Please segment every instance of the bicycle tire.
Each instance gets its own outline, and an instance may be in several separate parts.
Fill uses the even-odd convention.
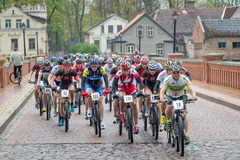
[[[176,152],[179,152],[179,133],[177,125],[177,123],[175,123],[173,130],[172,136],[173,134],[174,132],[174,136],[171,137],[173,137],[172,147],[175,147]]]
[[[142,115],[144,120],[144,130],[147,131],[147,117],[145,116],[146,110],[147,109],[146,106],[145,100],[144,98],[143,105],[143,109],[142,113],[143,111]]]
[[[39,98],[39,102],[40,116],[44,115],[43,114],[43,110],[42,112],[43,107],[42,94],[41,92],[38,98]]]
[[[119,124],[119,135],[122,135],[122,122],[120,114],[120,109],[119,104],[118,102],[117,111],[118,115],[116,116],[118,117],[117,121]]]
[[[47,115],[47,120],[51,119],[50,118],[50,103],[49,105],[50,101],[49,96],[51,95],[46,95],[47,107],[46,105],[47,111],[46,117]]]
[[[109,108],[111,112],[112,110],[112,94],[110,92],[109,97],[109,107],[111,108]]]
[[[152,136],[155,136],[155,129],[154,116],[154,112],[152,109],[149,117],[149,119],[150,123],[152,132]]]
[[[128,108],[128,127],[129,125],[128,130],[131,143],[133,143],[133,127],[132,116],[132,112],[131,108]]]
[[[78,112],[80,116],[81,113],[81,104],[82,102],[81,101],[80,92],[77,93],[77,99],[79,100],[77,100],[79,111]]]
[[[18,83],[20,86],[21,80],[22,79],[20,73],[18,71],[17,74]]]
[[[15,78],[14,80],[14,72],[12,72],[9,76],[10,81],[14,84],[18,84],[19,83],[17,79],[17,82]]]
[[[182,116],[178,116],[178,125],[179,139],[179,148],[180,156],[184,156],[184,124],[183,117]]]
[[[70,106],[68,102],[66,101],[64,102],[65,114],[65,118],[64,116],[65,120],[65,132],[68,132],[69,128],[69,116],[68,118],[69,106]]]
[[[154,106],[154,115],[155,129],[155,140],[159,139],[158,138],[159,132],[159,125],[160,123],[158,111],[158,107],[156,106]]]
[[[93,103],[92,106],[93,104],[92,111],[92,118],[91,116],[92,120],[92,121],[94,125],[94,129],[96,136],[98,133],[97,120],[96,113],[96,109],[95,111],[96,105],[95,107]],[[91,121],[91,120],[90,119],[90,121]]]
[[[101,137],[101,120],[100,115],[99,104],[98,104],[94,107],[96,107],[96,113],[97,117],[96,115],[97,119],[98,133],[98,136]]]
[[[172,137],[171,132],[167,131],[167,134],[168,144],[171,144],[171,135]]]

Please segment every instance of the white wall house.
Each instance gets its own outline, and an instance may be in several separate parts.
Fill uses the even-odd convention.
[[[89,29],[87,30],[85,38],[85,42],[88,42],[97,46],[102,54],[108,54],[108,56],[111,51],[111,41],[112,37],[116,34],[123,28],[128,24],[128,21],[112,13],[106,18]]]

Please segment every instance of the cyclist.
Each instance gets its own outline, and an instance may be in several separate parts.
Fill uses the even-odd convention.
[[[112,58],[114,63],[117,58],[117,55],[116,54],[112,54]]]
[[[182,62],[183,61],[177,60],[176,59],[175,63],[183,68],[181,70],[181,72],[187,75],[190,81],[192,80],[192,76],[191,75],[187,70],[186,68],[182,67]]]
[[[150,62],[149,60],[148,66],[148,70],[143,71],[142,75],[141,76],[143,80],[145,94],[148,94],[149,95],[153,93],[154,86],[156,82],[158,76],[160,72],[157,68],[157,63],[155,61],[151,60]],[[146,117],[149,116],[149,112],[151,103],[150,101],[150,97],[147,97],[146,101],[147,105],[146,107],[147,107],[146,113],[144,113]]]
[[[157,78],[157,80],[154,87],[154,94],[157,94],[159,92],[159,88],[162,88],[162,84],[165,78],[169,75],[171,75],[171,71],[170,69],[173,64],[173,62],[171,61],[167,61],[165,64],[165,70],[160,73]],[[160,103],[159,106],[159,117],[161,117],[161,124],[165,124],[165,117],[166,117],[165,115],[166,103]]]
[[[131,68],[135,70],[136,68],[132,63],[133,61],[132,60],[128,58],[129,59],[124,60],[127,61],[130,63]]]
[[[64,59],[62,58],[58,58],[57,61],[57,65],[53,67],[50,74],[48,78],[48,82],[51,84],[52,79],[54,75],[58,70],[63,69],[63,63]],[[54,113],[54,117],[58,116],[57,115],[56,106],[57,93],[55,92],[53,92],[53,103]],[[54,83],[56,84],[53,86],[60,86],[61,81],[60,77],[57,77]]]
[[[95,92],[99,92],[101,95],[103,92],[102,83],[101,78],[103,77],[106,87],[105,91],[104,92],[104,96],[108,94],[109,92],[107,77],[106,71],[105,71],[104,67],[100,66],[97,58],[92,58],[89,63],[91,67],[87,67],[84,71],[82,77],[81,87],[82,91],[81,90],[82,96],[86,96],[88,100],[87,99],[88,108],[87,112],[85,114],[85,119],[89,119],[87,118],[91,117],[91,111],[92,101],[91,97],[88,97],[88,94]],[[98,102],[99,102],[99,105],[101,117],[101,128],[104,129],[106,128],[105,124],[103,120],[103,105],[102,101],[103,97],[101,96]],[[86,89],[86,93],[85,91]]]
[[[160,100],[163,104],[164,103],[167,101],[165,100],[170,101],[178,99],[180,99],[185,100],[184,89],[186,86],[189,90],[191,94],[191,100],[194,101],[196,100],[196,94],[189,79],[185,76],[181,74],[181,66],[174,64],[171,68],[171,72],[172,74],[166,77],[163,82],[163,85],[160,92]],[[188,111],[184,110],[184,114],[185,132],[185,136],[184,138],[185,144],[189,144],[190,140],[188,134],[188,123],[187,112]],[[170,130],[171,130],[171,121],[172,109],[172,105],[167,104],[166,110],[167,124],[167,129]],[[165,90],[166,92],[166,100],[164,98]],[[186,110],[186,105],[185,108]]]
[[[37,85],[38,87],[40,84],[41,78],[42,78],[44,86],[49,86],[48,77],[52,69],[51,62],[47,60],[45,62],[44,60],[43,66],[40,70],[39,73]],[[43,95],[43,107],[42,111],[45,112],[46,110],[46,95],[44,90]]]
[[[139,65],[140,63],[140,55],[136,55],[134,60],[135,64],[135,66]]]
[[[136,67],[136,71],[140,74],[138,75],[142,75],[143,71],[146,70],[147,70],[148,66],[149,59],[145,56],[143,56],[140,61],[140,64]],[[143,102],[142,97],[139,97],[139,102],[138,100],[139,104],[139,115],[138,113],[139,119],[142,119],[142,100]],[[137,84],[136,85],[137,87]]]
[[[103,57],[99,57],[99,65],[101,66],[105,66],[106,64]]]
[[[122,58],[117,58],[117,60],[115,62],[116,67],[113,68],[110,73],[108,77],[109,86],[112,86],[112,84],[110,84],[110,80],[114,77],[112,76],[115,76],[117,72],[121,69],[121,64],[123,60]],[[114,99],[113,102],[113,106],[114,118],[113,123],[115,124],[117,122],[116,120],[117,114],[116,116],[117,112],[116,114],[117,108],[117,99]]]
[[[63,56],[64,60],[68,60],[68,55],[65,55]]]
[[[107,74],[108,77],[112,69],[116,67],[115,63],[114,65],[113,62],[113,61],[110,57],[107,61],[107,63],[108,64],[104,65],[105,70]],[[116,62],[116,61],[115,60],[115,62]]]
[[[140,85],[140,90],[138,94],[138,95],[142,95],[143,84],[139,75],[134,69],[131,69],[130,64],[129,62],[125,61],[124,60],[121,64],[121,70],[118,71],[115,76],[114,79],[112,87],[113,94],[117,88],[120,93],[119,92],[119,96],[131,95],[134,97],[136,94],[135,79]],[[133,115],[135,123],[135,127],[134,125],[135,130],[135,134],[138,134],[139,130],[138,125],[138,109],[136,104],[136,100],[135,98],[131,104],[133,108]],[[120,102],[120,114],[122,121],[123,123],[124,121],[124,112],[123,114],[124,104],[122,99]]]
[[[32,83],[31,78],[34,72],[36,71],[35,75],[34,86],[34,94],[36,103],[35,107],[38,108],[37,100],[38,96],[38,91],[37,84],[39,72],[42,66],[43,66],[44,60],[42,57],[38,57],[37,59],[37,63],[33,66],[32,70],[29,75],[28,82],[28,83]]]
[[[75,77],[78,83],[78,88],[75,90],[78,91],[80,87],[80,79],[75,70],[71,69],[71,64],[70,60],[64,60],[63,63],[63,69],[59,69],[54,75],[51,82],[51,86],[54,88],[51,90],[56,91],[56,88],[52,86],[54,86],[54,82],[57,78],[59,76],[61,80],[60,87],[60,89],[74,90],[74,87],[72,78]],[[63,99],[60,95],[60,103],[61,101],[59,108],[60,113],[60,117],[59,126],[63,126],[64,125],[63,120]],[[73,92],[71,91],[70,90],[71,107],[71,112],[74,112],[75,110],[75,108],[73,104]]]

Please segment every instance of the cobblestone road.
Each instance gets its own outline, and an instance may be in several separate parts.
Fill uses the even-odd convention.
[[[47,121],[45,114],[40,118],[39,113],[34,107],[34,98],[32,97],[27,104],[9,125],[0,138],[0,159],[88,159],[185,159],[240,159],[240,112],[199,98],[195,104],[188,105],[189,127],[189,135],[192,141],[186,148],[184,158],[180,157],[166,142],[166,133],[162,132],[158,141],[153,140],[150,134],[150,130],[147,132],[143,131],[142,122],[140,124],[140,134],[134,136],[134,144],[129,144],[126,130],[123,130],[123,136],[118,136],[118,126],[112,124],[112,112],[109,112],[107,104],[105,107],[104,117],[107,128],[102,133],[102,137],[100,138],[94,134],[93,127],[89,127],[89,121],[84,120],[83,114],[79,115],[75,112],[70,119],[70,129],[68,133],[64,132],[64,127],[59,127],[57,123],[57,118],[53,118]]]

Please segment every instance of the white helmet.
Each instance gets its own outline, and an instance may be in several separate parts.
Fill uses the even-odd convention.
[[[112,57],[111,59],[110,57],[107,61],[107,63],[111,63],[109,64],[113,63]]]
[[[43,64],[44,62],[44,58],[42,57],[38,57],[37,60],[38,65],[39,64]]]
[[[115,55],[114,53],[112,56],[113,59],[116,59],[117,57],[116,53]]]

